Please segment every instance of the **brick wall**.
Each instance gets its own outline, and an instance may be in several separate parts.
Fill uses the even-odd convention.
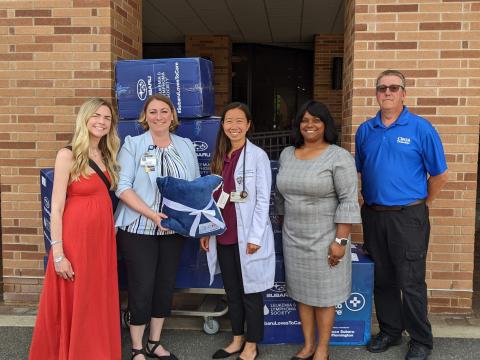
[[[56,151],[70,139],[78,106],[88,97],[99,96],[111,99],[113,86],[113,60],[117,58],[137,58],[141,55],[141,28],[141,0],[92,0],[48,1],[27,1],[0,2],[0,130],[0,162],[2,250],[5,301],[37,301],[43,277],[43,259],[44,251],[39,190],[39,169],[53,166]]]
[[[412,111],[429,119],[438,130],[444,143],[449,169],[449,182],[431,209],[432,232],[428,257],[427,278],[430,300],[430,312],[469,312],[471,308],[476,200],[480,99],[480,5],[479,1],[429,0],[410,2],[391,0],[374,1],[370,0],[349,0],[346,4],[347,14],[354,8],[353,17],[345,19],[347,24],[353,20],[353,32],[346,31],[345,48],[346,57],[352,54],[352,79],[345,79],[352,87],[352,96],[344,95],[351,100],[352,117],[344,111],[344,121],[352,127],[352,134],[365,119],[374,115],[378,108],[374,96],[374,81],[379,72],[391,67],[403,71],[407,77],[407,105]]]
[[[344,46],[343,42],[344,34],[319,34],[315,36],[314,45],[315,56],[314,63],[314,99],[322,102],[327,105],[335,121],[336,126],[340,127],[342,120],[342,90],[332,90],[332,66],[334,57],[343,57],[344,50]]]
[[[215,111],[216,115],[221,115],[222,108],[226,105],[231,102],[232,84],[232,65],[231,67],[232,50],[231,41],[229,36],[217,35],[190,35],[185,37],[185,50],[187,57],[204,57],[213,61],[214,67]]]

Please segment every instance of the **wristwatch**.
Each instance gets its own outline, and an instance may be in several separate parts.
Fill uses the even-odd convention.
[[[337,238],[336,236],[335,241],[336,243],[342,246],[346,246],[348,243],[349,239],[345,238]]]

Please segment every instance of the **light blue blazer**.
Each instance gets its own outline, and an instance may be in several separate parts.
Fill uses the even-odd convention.
[[[272,182],[270,161],[264,150],[247,140],[245,167],[245,190],[249,193],[244,203],[235,203],[235,209],[236,213],[238,242],[243,283],[245,293],[254,293],[261,292],[274,286],[275,264],[274,238],[269,215],[270,199]],[[220,272],[217,259],[216,239],[213,235],[209,241],[209,250],[206,254],[210,273],[210,283],[212,283],[214,275]],[[245,148],[239,158],[234,173],[236,191],[242,191],[244,186],[236,180],[243,177],[243,160],[245,153]],[[259,245],[260,249],[252,255],[246,255],[247,243]]]
[[[157,188],[156,182],[157,172],[154,171],[147,173],[144,168],[140,164],[142,155],[150,149],[154,143],[150,131],[148,131],[143,134],[135,137],[127,136],[123,145],[118,155],[117,159],[120,166],[119,179],[116,195],[118,198],[126,189],[131,189],[150,207],[153,205]],[[187,180],[192,180],[200,176],[199,167],[197,158],[194,146],[190,139],[180,137],[174,134],[170,134],[171,140],[174,146],[183,161],[187,171]],[[115,226],[120,227],[129,225],[137,219],[141,214],[133,210],[120,200],[115,213]]]

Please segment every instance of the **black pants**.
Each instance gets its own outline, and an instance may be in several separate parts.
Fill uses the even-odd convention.
[[[427,316],[427,289],[425,281],[426,261],[430,231],[429,214],[428,208],[424,203],[403,208],[397,211],[376,211],[366,205],[362,206],[362,216],[365,247],[371,256],[375,264],[374,293],[376,312],[380,330],[393,337],[400,336],[404,329],[408,331],[412,340],[432,348],[433,344],[431,326]]]
[[[177,234],[160,236],[132,234],[118,229],[117,240],[121,253],[126,262],[128,286],[128,306],[131,316],[131,325],[143,325],[148,323],[151,317],[162,318],[170,316],[172,300],[179,261],[185,240],[183,236]]]
[[[260,342],[263,338],[264,330],[263,298],[261,293],[255,293],[245,294],[243,285],[238,244],[230,245],[225,245],[217,244],[218,259],[221,271],[229,309],[228,313],[231,321],[232,330],[233,336],[244,335],[244,325],[246,322],[246,341],[251,342]]]

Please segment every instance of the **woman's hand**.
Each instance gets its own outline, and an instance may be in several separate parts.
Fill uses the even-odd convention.
[[[345,254],[346,247],[343,246],[334,241],[333,240],[329,247],[328,256],[328,262],[330,267],[333,267],[337,265],[342,259]]]
[[[57,275],[62,277],[66,280],[70,280],[73,281],[74,279],[74,274],[73,269],[70,262],[69,261],[66,257],[62,255],[63,257],[61,261],[57,262],[55,262],[55,257],[52,257],[51,261],[54,261],[54,267],[57,274]]]
[[[259,246],[251,243],[247,243],[246,252],[250,255],[255,253],[261,247]]]
[[[150,218],[159,228],[162,231],[169,231],[169,229],[162,226],[161,224],[161,220],[166,219],[169,217],[163,213],[153,213]]]
[[[207,252],[209,251],[209,241],[210,237],[209,236],[205,236],[200,238],[200,245],[203,250]]]

